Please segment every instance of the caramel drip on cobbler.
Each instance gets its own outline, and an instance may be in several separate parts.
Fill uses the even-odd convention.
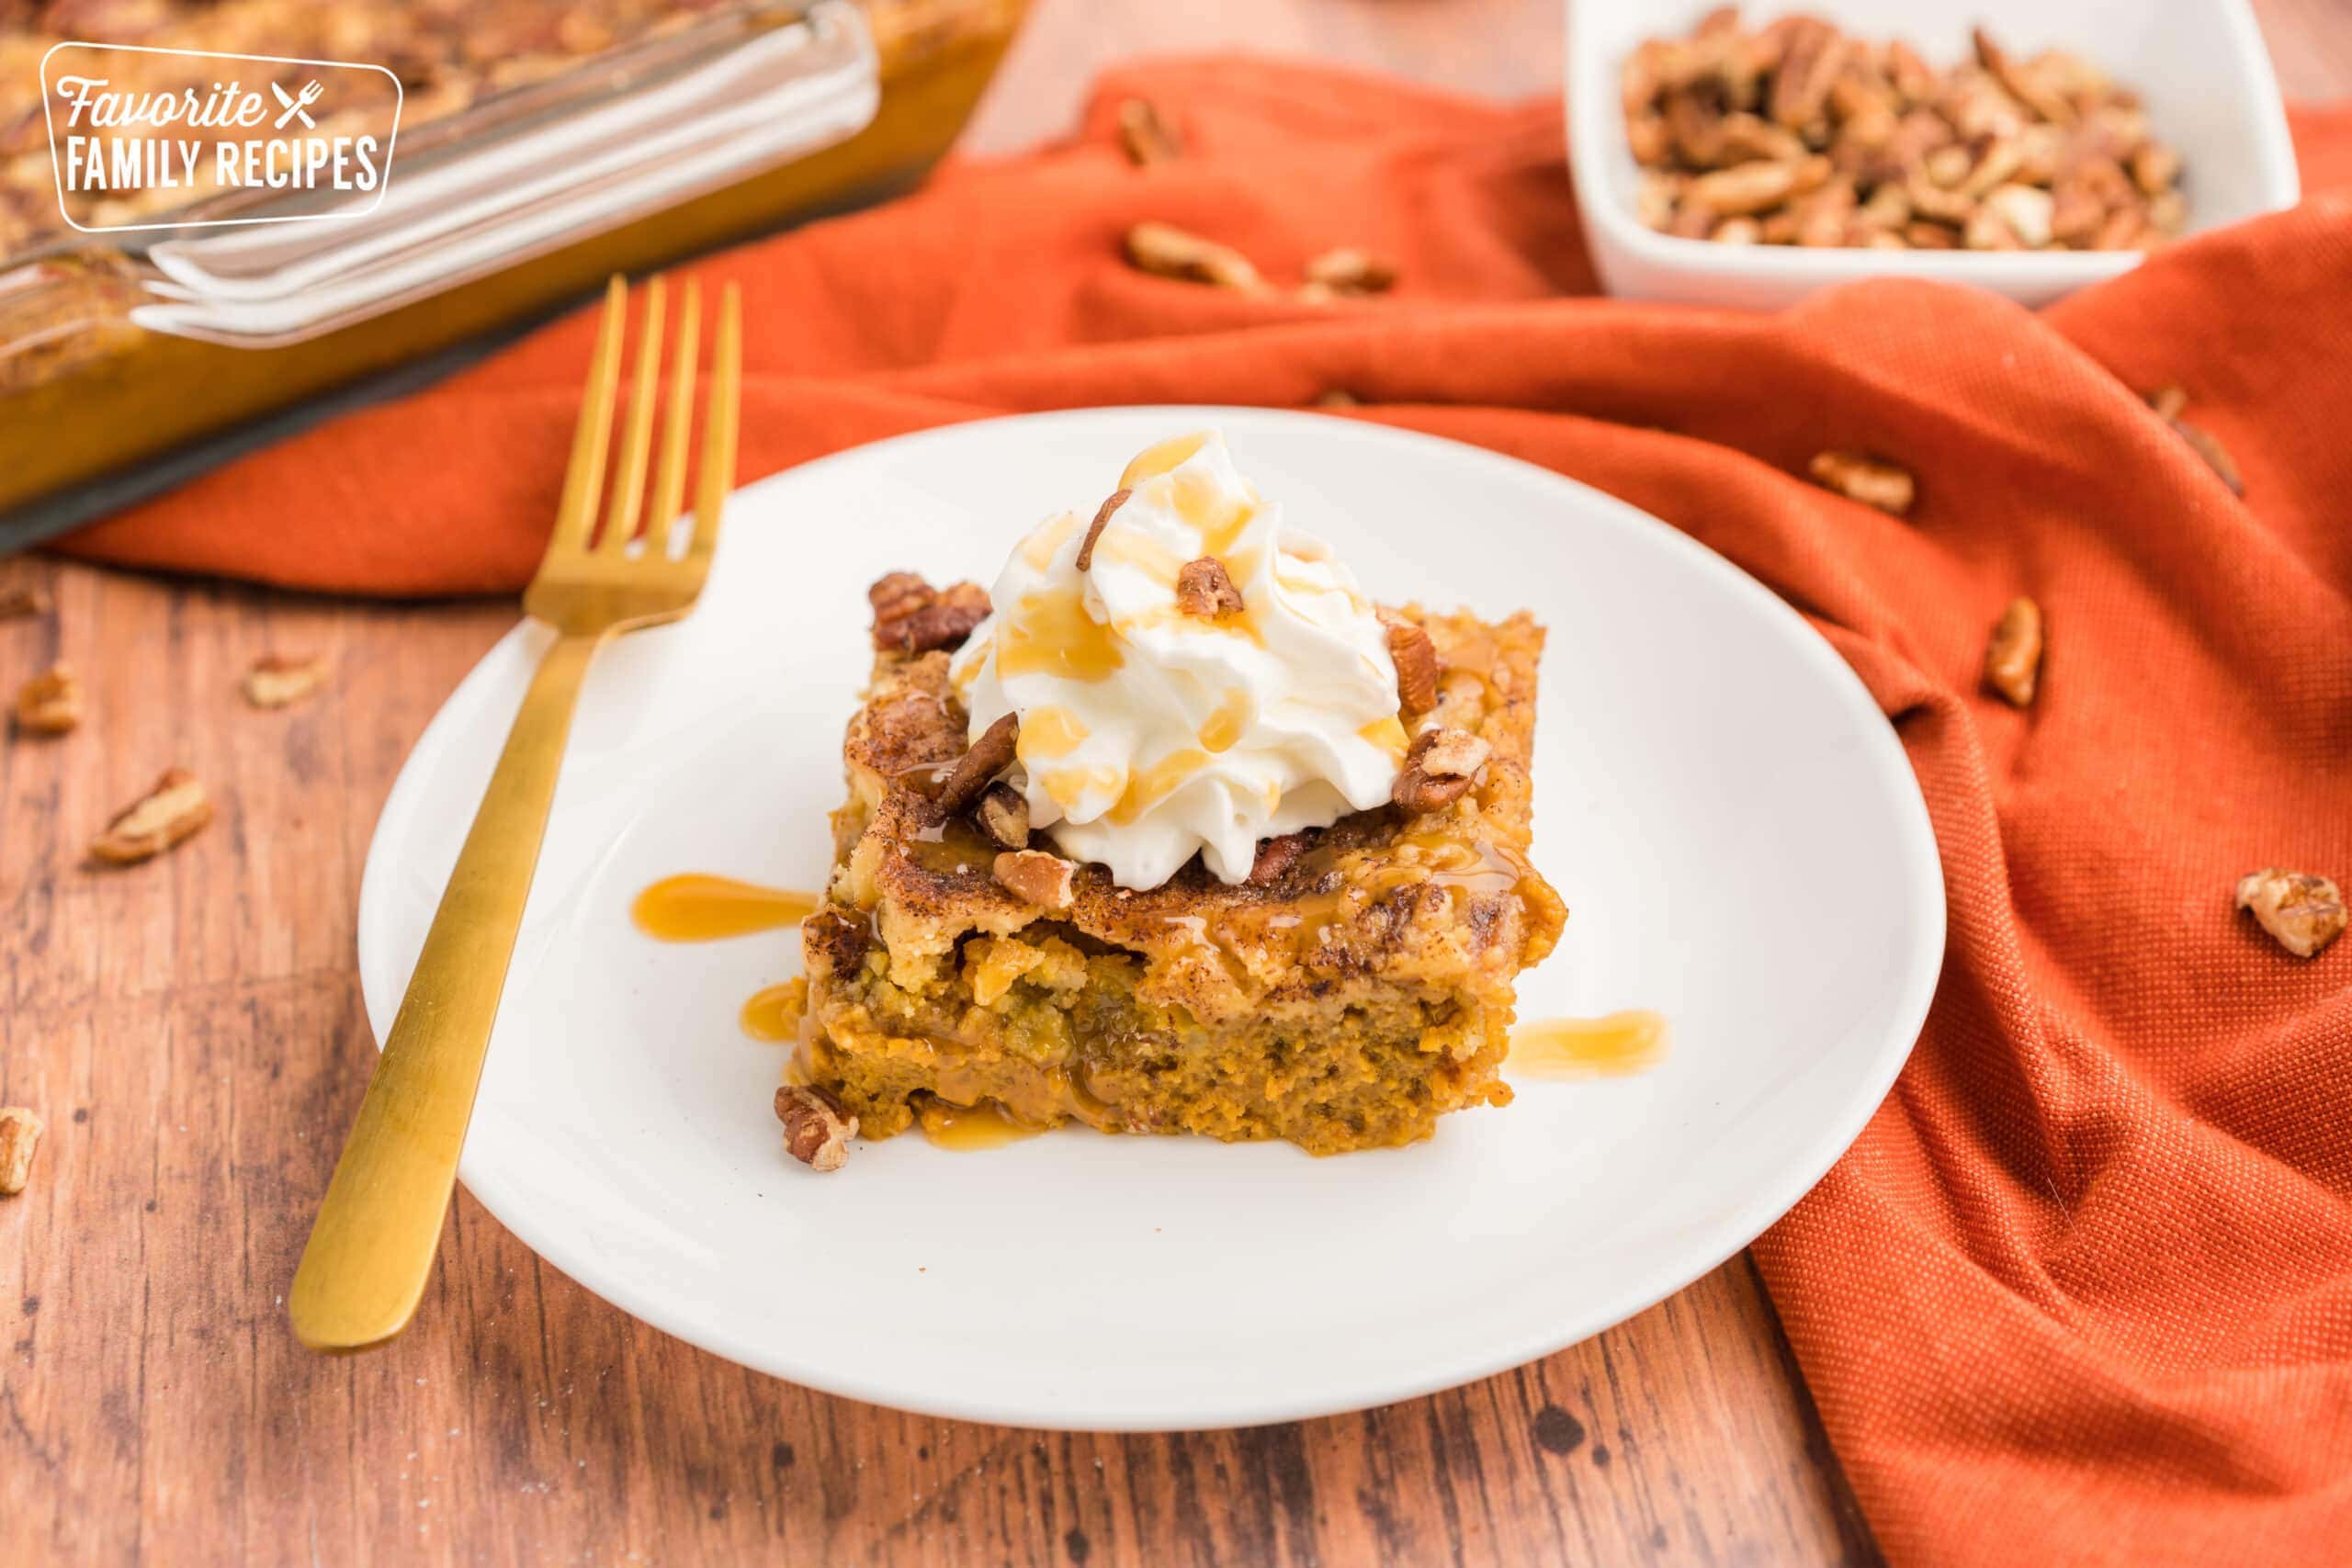
[[[1034,594],[1023,597],[1014,615],[1007,618],[999,629],[996,657],[1001,676],[1046,673],[1082,682],[1101,682],[1123,667],[1125,660],[1116,633],[1089,615],[1081,599],[1073,594]]]
[[[802,990],[797,982],[786,982],[762,988],[744,1003],[739,1014],[739,1022],[744,1032],[752,1038],[772,1043],[785,1043],[795,1039],[801,1014]]]

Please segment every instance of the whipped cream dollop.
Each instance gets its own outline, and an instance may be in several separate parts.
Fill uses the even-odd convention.
[[[1009,712],[1019,716],[1018,763],[1009,778],[1024,792],[1032,818],[1069,858],[1105,864],[1121,887],[1157,887],[1198,852],[1211,874],[1230,884],[1248,877],[1260,840],[1331,822],[1388,800],[1405,748],[1395,667],[1376,612],[1324,542],[1283,526],[1281,512],[1238,472],[1220,434],[1210,432],[1167,441],[1136,457],[1119,483],[1131,493],[1109,516],[1083,571],[1077,563],[1094,513],[1069,512],[1045,520],[1016,547],[992,589],[993,612],[956,657],[950,671],[978,736]],[[1179,604],[1179,572],[1203,557],[1216,558],[1240,596],[1240,607],[1211,618]]]

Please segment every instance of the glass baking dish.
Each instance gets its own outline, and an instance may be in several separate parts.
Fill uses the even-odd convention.
[[[582,30],[599,6],[549,6],[544,53],[511,46],[454,88],[446,77],[409,86],[380,206],[336,220],[75,232],[48,206],[48,231],[28,235],[19,202],[15,257],[0,256],[0,550],[20,547],[158,491],[395,381],[401,385],[453,366],[468,344],[582,297],[614,271],[640,272],[737,239],[902,190],[941,156],[957,135],[1018,27],[1028,0],[761,0],[684,15],[639,0],[605,0],[605,20]],[[116,212],[117,220],[173,222],[333,210],[328,198],[233,192],[164,211]],[[46,138],[25,152],[23,107],[0,100],[0,134],[17,129],[17,174],[35,155],[47,175]],[[526,10],[514,0],[467,12],[444,0],[452,30]],[[613,37],[614,14],[653,18],[635,38]],[[217,46],[231,52],[275,52],[259,42]]]

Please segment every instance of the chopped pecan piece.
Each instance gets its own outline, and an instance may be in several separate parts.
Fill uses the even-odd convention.
[[[1429,633],[1422,626],[1405,618],[1383,613],[1382,619],[1385,627],[1387,645],[1396,670],[1401,710],[1408,718],[1430,711],[1437,705],[1440,662]]]
[[[986,837],[1004,850],[1018,850],[1026,848],[1030,832],[1030,811],[1024,795],[1007,783],[1000,782],[990,784],[980,796],[974,815]]]
[[[243,678],[243,691],[249,702],[261,709],[288,706],[313,693],[326,680],[330,667],[325,658],[317,655],[293,656],[268,654],[256,660]]]
[[[1024,901],[1044,909],[1058,911],[1069,908],[1073,901],[1076,866],[1070,862],[1047,852],[1024,850],[1001,852],[996,856],[992,870],[998,883]]]
[[[2145,214],[2130,209],[2118,209],[2109,213],[2091,241],[2090,248],[2099,251],[2118,251],[2137,249],[2143,245],[2150,230]]]
[[[1973,29],[1972,41],[1980,62],[2004,89],[2047,122],[2063,126],[2074,124],[2077,117],[2074,106],[2035,69],[2014,59],[1991,38],[1989,31],[1981,26]]]
[[[2243,478],[2226,449],[2210,432],[2180,417],[2189,400],[2184,389],[2175,383],[2143,395],[2151,409],[2208,464],[2235,495],[2245,495]]]
[[[1138,269],[1159,276],[1201,283],[1244,293],[1264,293],[1266,286],[1255,266],[1239,252],[1162,222],[1148,221],[1132,226],[1125,237],[1126,255]]]
[[[1189,562],[1180,569],[1175,592],[1177,607],[1185,615],[1198,618],[1215,620],[1241,612],[1246,604],[1222,562],[1215,557],[1203,557]]]
[[[2052,238],[2054,201],[2049,192],[2020,184],[2003,184],[1988,192],[1979,211],[1998,220],[2015,242],[2029,249],[2041,249]]]
[[[1399,276],[1396,265],[1356,248],[1342,248],[1328,252],[1308,262],[1305,270],[1307,281],[1340,295],[1362,295],[1384,292],[1394,287]]]
[[[1718,153],[1724,164],[1742,164],[1757,160],[1793,164],[1807,157],[1808,150],[1802,139],[1788,130],[1749,113],[1735,113],[1724,117],[1716,129]]]
[[[1139,167],[1174,161],[1182,154],[1182,142],[1155,105],[1145,99],[1130,98],[1119,105],[1117,125],[1121,145],[1130,163]]]
[[[1803,129],[1820,119],[1832,86],[1846,65],[1850,41],[1827,24],[1804,17],[1811,25],[1793,29],[1779,62],[1770,100],[1771,118],[1792,130]]]
[[[1637,221],[1655,231],[1667,231],[1682,216],[1678,206],[1688,183],[1687,176],[1645,168],[1637,186],[1635,203]]]
[[[1934,97],[1938,85],[1935,73],[1913,46],[1900,39],[1889,42],[1885,49],[1885,68],[1895,94],[1908,105],[1924,105]]]
[[[935,801],[944,815],[953,816],[978,801],[990,782],[1015,760],[1020,726],[1018,716],[1009,712],[993,722],[969,747],[941,784]]]
[[[14,1196],[23,1191],[28,1180],[30,1165],[45,1126],[40,1117],[27,1107],[0,1107],[0,1196]]]
[[[2013,705],[2021,708],[2030,706],[2035,697],[2043,645],[2042,615],[2033,599],[2021,596],[2012,600],[1993,629],[1985,655],[1984,678],[1988,684]]]
[[[2177,385],[2169,385],[2145,397],[2152,409],[2219,477],[2233,495],[2244,497],[2245,488],[2240,472],[2226,448],[2211,432],[2182,418],[2180,411],[2187,406],[2187,393]]]
[[[894,572],[876,581],[868,592],[874,613],[872,634],[875,648],[913,654],[958,648],[990,613],[987,591],[967,581],[936,590],[916,573]]]
[[[1487,742],[1464,729],[1430,728],[1414,738],[1391,794],[1396,804],[1408,812],[1427,813],[1452,804],[1466,794],[1491,750]]]
[[[1669,137],[1663,117],[1654,112],[1640,109],[1627,116],[1627,133],[1629,148],[1637,163],[1646,166],[1663,164],[1670,154]]]
[[[2181,166],[2179,156],[2169,148],[2158,142],[2149,141],[2137,148],[2129,158],[2129,171],[2133,183],[2143,194],[2153,200],[2167,194],[2177,183]]]
[[[1797,163],[1750,163],[1702,175],[1691,181],[1683,197],[1687,205],[1717,215],[1750,215],[1780,205],[1799,192],[1807,166]]]
[[[894,571],[877,580],[869,587],[868,597],[876,622],[898,618],[917,609],[935,597],[935,592],[924,578],[914,572]]]
[[[1414,750],[1422,771],[1434,778],[1472,778],[1492,754],[1489,743],[1476,735],[1458,728],[1441,728],[1427,732]]]
[[[839,1100],[822,1088],[786,1084],[775,1091],[775,1111],[783,1125],[787,1154],[817,1172],[832,1172],[845,1165],[849,1141],[859,1130],[859,1118],[848,1114]]]
[[[212,808],[200,782],[184,769],[173,768],[161,774],[149,794],[119,814],[89,848],[96,860],[112,864],[129,864],[147,860],[176,845],[205,827],[212,818]]]
[[[1906,516],[1916,497],[1916,482],[1908,470],[1888,461],[1851,451],[1831,450],[1817,454],[1808,464],[1809,474],[1822,485],[1848,498],[1897,516]]]
[[[1252,865],[1246,880],[1252,885],[1266,885],[1276,881],[1299,860],[1310,844],[1313,835],[1310,829],[1263,839],[1257,845]]]
[[[2260,924],[2289,952],[2304,959],[2317,954],[2345,931],[2348,919],[2346,905],[2337,886],[2329,878],[2269,867],[2245,875],[2236,886],[2236,906],[2250,910]]]
[[[35,616],[47,614],[52,606],[50,596],[43,589],[25,584],[0,586],[0,620]]]
[[[83,692],[79,681],[66,666],[60,664],[23,683],[17,694],[14,723],[20,734],[58,737],[78,727],[83,716]]]
[[[1092,519],[1077,553],[1075,563],[1077,570],[1082,572],[1090,570],[1093,550],[1113,514],[1132,494],[1131,489],[1120,489],[1107,498]]]

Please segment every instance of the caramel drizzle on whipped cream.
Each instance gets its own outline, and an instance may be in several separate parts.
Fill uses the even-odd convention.
[[[1011,712],[1020,716],[1016,778],[1035,824],[1073,858],[1106,863],[1122,886],[1153,887],[1197,851],[1225,880],[1246,878],[1256,840],[1324,824],[1385,801],[1402,750],[1395,671],[1385,631],[1351,579],[1321,542],[1283,532],[1279,515],[1235,469],[1220,435],[1207,431],[1160,442],[1136,457],[1088,526],[1075,510],[1044,522],[1013,550],[991,596],[998,611],[955,659],[950,675],[978,729]]]

